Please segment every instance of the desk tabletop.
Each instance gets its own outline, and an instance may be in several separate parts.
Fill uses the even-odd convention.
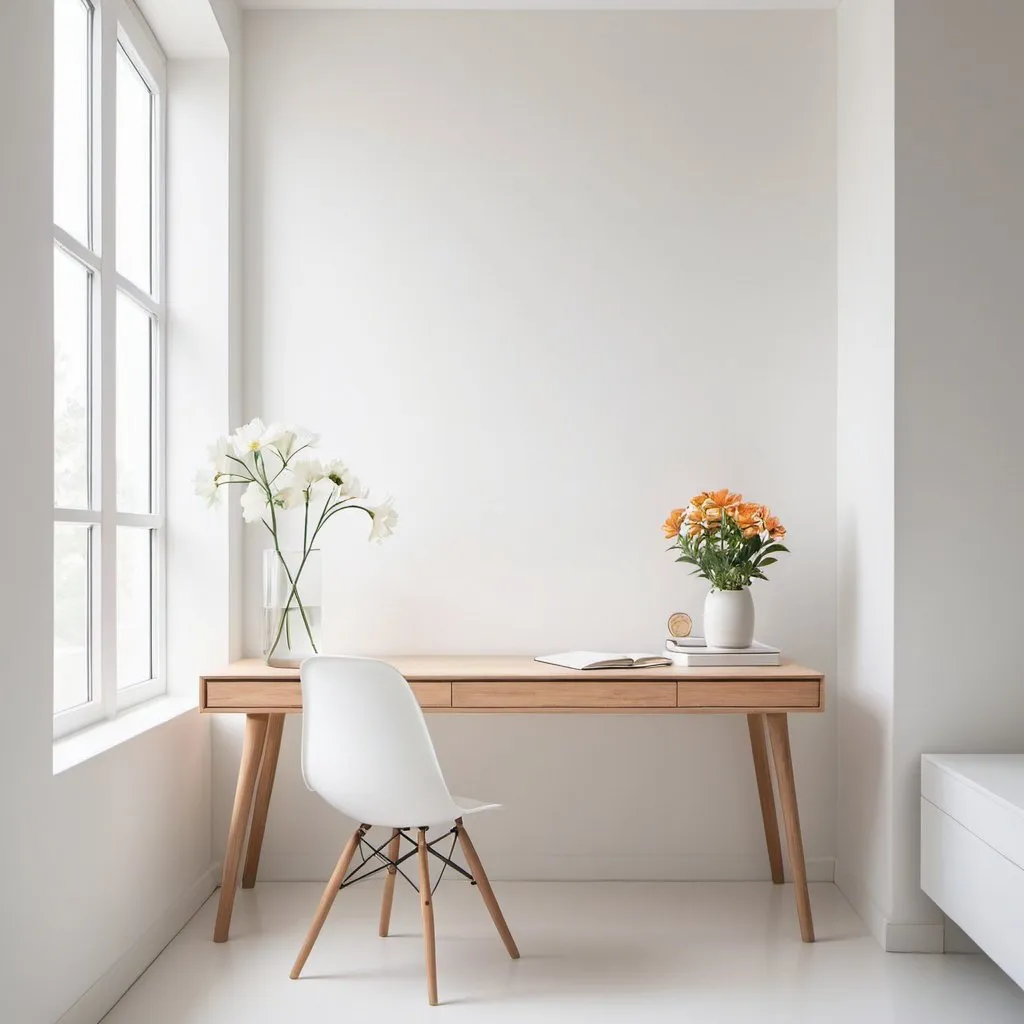
[[[488,681],[575,680],[583,682],[606,680],[697,680],[750,681],[796,680],[821,681],[824,677],[822,672],[785,660],[778,666],[750,666],[719,668],[692,668],[669,666],[641,669],[627,668],[623,669],[575,670],[538,662],[529,656],[507,655],[404,655],[378,657],[397,668],[409,681]],[[203,674],[203,680],[236,680],[278,682],[299,681],[299,669],[269,667],[260,658],[238,660],[218,671]]]

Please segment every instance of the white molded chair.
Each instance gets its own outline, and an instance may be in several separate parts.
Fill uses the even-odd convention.
[[[478,889],[511,958],[518,959],[518,951],[463,822],[464,816],[500,806],[451,795],[445,783],[420,706],[406,679],[388,663],[365,658],[317,656],[303,662],[300,671],[303,710],[302,769],[306,785],[343,814],[362,823],[348,841],[321,898],[319,907],[290,975],[297,980],[340,888],[374,872],[365,865],[376,861],[386,871],[379,934],[387,937],[398,865],[413,856],[418,857],[420,898],[424,932],[429,1003],[437,1005],[436,963],[429,858],[431,854],[471,879]],[[390,826],[391,837],[350,873],[348,868],[372,825]],[[469,868],[468,873],[432,847],[450,834],[458,838]],[[452,828],[428,843],[427,826],[454,823]],[[402,839],[416,848],[401,856]],[[407,834],[414,828],[418,834],[415,841]]]

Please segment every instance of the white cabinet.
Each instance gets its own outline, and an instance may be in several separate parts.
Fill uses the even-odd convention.
[[[1020,985],[1024,988],[1024,755],[924,755],[922,761],[921,830],[921,885],[926,894]]]

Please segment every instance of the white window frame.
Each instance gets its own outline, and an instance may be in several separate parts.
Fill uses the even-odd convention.
[[[54,243],[92,273],[90,377],[91,404],[90,439],[92,509],[54,508],[54,522],[89,524],[95,529],[90,556],[90,639],[91,643],[90,698],[86,703],[54,714],[54,738],[116,716],[118,712],[166,692],[166,540],[165,536],[166,240],[166,58],[146,22],[130,0],[86,0],[92,12],[90,164],[90,245],[85,245],[55,223]],[[116,76],[119,45],[153,92],[152,185],[152,295],[116,272],[115,172],[116,162]],[[116,308],[120,290],[152,316],[151,381],[152,391],[151,514],[117,512],[116,479]],[[152,599],[152,679],[119,689],[117,682],[117,526],[145,527],[153,531],[151,577]]]

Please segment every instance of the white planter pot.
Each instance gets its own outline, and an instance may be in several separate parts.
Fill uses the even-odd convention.
[[[728,648],[743,648],[752,645],[754,634],[754,604],[748,587],[738,591],[728,591],[710,590],[705,598],[704,615],[705,639],[708,646]]]

